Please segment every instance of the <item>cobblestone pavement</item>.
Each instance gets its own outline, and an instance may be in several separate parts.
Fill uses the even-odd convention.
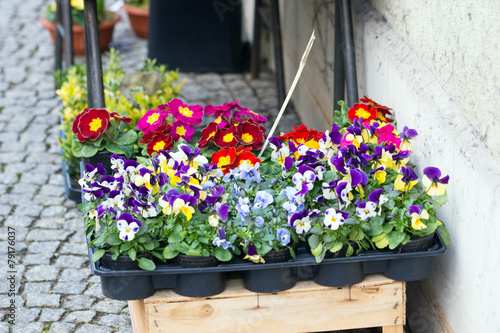
[[[38,332],[83,333],[132,332],[127,302],[107,299],[102,295],[99,277],[91,275],[79,212],[72,201],[65,198],[57,138],[59,111],[62,106],[54,92],[54,80],[51,74],[54,63],[54,49],[49,40],[49,33],[41,28],[40,19],[45,11],[46,1],[38,0],[0,1],[0,250],[1,254],[0,295],[2,307],[0,314],[0,333],[9,332],[9,304],[15,304],[15,325],[11,331],[22,333]],[[186,79],[182,98],[186,103],[218,104],[239,99],[243,105],[265,114],[276,113],[276,96],[272,76],[264,73],[260,80],[250,80],[248,74],[202,74],[182,73],[180,77]],[[147,41],[137,38],[131,31],[124,14],[116,27],[113,44],[123,57],[122,63],[127,70],[135,70],[141,66],[147,55]],[[13,229],[15,237],[15,265],[8,268],[9,234]],[[299,121],[293,113],[282,119],[282,124],[288,128]],[[84,57],[76,57],[77,62],[84,63]]]
[[[49,33],[42,28],[39,20],[45,11],[46,1],[40,0],[0,1],[0,251],[1,255],[0,296],[2,308],[0,315],[0,333],[9,332],[29,333],[33,332],[84,333],[132,332],[128,307],[125,301],[110,300],[102,295],[99,276],[91,276],[81,222],[81,215],[73,202],[65,198],[57,140],[59,113],[62,107],[54,91],[54,80],[51,74],[54,62],[54,49],[49,40]],[[271,122],[277,113],[275,85],[271,74],[264,72],[259,80],[251,80],[248,74],[205,74],[181,73],[181,79],[186,79],[182,99],[189,104],[218,104],[239,99],[241,104],[270,117]],[[116,28],[112,45],[123,55],[122,65],[130,72],[141,66],[147,55],[147,41],[136,37],[131,31],[124,13]],[[285,131],[299,124],[299,119],[291,110],[282,119],[278,130]],[[15,326],[9,329],[9,307],[13,303],[15,307]],[[8,256],[9,246],[15,249],[12,268]],[[84,63],[84,57],[77,57],[75,62]],[[376,330],[356,330],[356,332],[380,332]]]

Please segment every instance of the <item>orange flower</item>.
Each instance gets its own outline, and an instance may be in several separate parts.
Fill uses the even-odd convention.
[[[364,121],[369,122],[373,120],[377,119],[378,116],[377,109],[371,108],[371,105],[362,104],[360,103],[356,103],[349,109],[348,113],[348,117],[351,122],[355,119],[363,118]]]
[[[211,160],[212,158],[212,163],[210,164],[217,164],[217,167],[222,170],[225,174],[229,172],[231,166],[234,162],[236,157],[236,149],[232,147],[227,149],[222,149],[218,152],[216,152],[212,153]]]
[[[261,163],[261,160],[257,158],[256,157],[251,151],[250,153],[250,147],[247,147],[239,146],[236,152],[237,154],[235,159],[233,163],[230,168],[230,169],[234,169],[239,166],[245,161],[247,161],[247,164],[253,166],[257,163]]]

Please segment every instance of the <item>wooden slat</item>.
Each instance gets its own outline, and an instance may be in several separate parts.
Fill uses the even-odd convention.
[[[147,333],[146,324],[146,316],[145,311],[144,304],[142,300],[135,300],[133,301],[128,301],[128,306],[131,318],[132,326],[135,333]]]
[[[320,286],[310,281],[301,281],[292,289],[274,294],[260,294],[247,291],[241,286],[241,280],[229,280],[227,288],[223,293],[207,298],[191,298],[179,296],[171,291],[159,291],[153,296],[144,300],[149,331],[157,333],[162,332],[311,332],[381,326],[397,329],[405,323],[405,294],[404,283],[391,280],[379,275],[368,276],[362,283],[350,287],[334,288]]]

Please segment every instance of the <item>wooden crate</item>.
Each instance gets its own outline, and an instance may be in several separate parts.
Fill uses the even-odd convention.
[[[337,288],[320,286],[311,281],[298,282],[294,288],[279,293],[269,294],[250,292],[243,288],[241,279],[229,279],[224,293],[207,298],[196,298],[179,296],[170,290],[157,291],[153,296],[143,300],[129,301],[129,308],[135,333],[188,332],[314,332],[382,326],[384,333],[404,333],[406,299],[405,282],[395,281],[380,275],[370,275],[362,282],[352,286]]]

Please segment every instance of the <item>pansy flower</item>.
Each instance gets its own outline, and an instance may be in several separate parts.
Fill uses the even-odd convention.
[[[118,219],[117,223],[117,227],[120,233],[119,238],[126,241],[130,241],[134,239],[135,235],[139,230],[142,225],[142,222],[132,217],[131,213],[121,213]]]
[[[249,244],[247,248],[247,255],[242,259],[248,259],[253,262],[256,263],[265,263],[265,260],[259,255],[255,246],[256,245],[253,245]]]
[[[225,227],[219,227],[218,232],[218,236],[214,239],[212,243],[214,246],[221,247],[226,250],[226,249],[230,248],[233,250],[236,248],[226,239],[225,238]]]
[[[309,214],[307,210],[298,213],[296,213],[291,217],[290,222],[291,227],[295,228],[297,234],[304,234],[310,230],[311,228],[311,218],[310,220]]]
[[[253,209],[264,209],[272,203],[274,202],[273,197],[270,193],[261,190],[256,193],[254,201]]]
[[[409,207],[409,213],[411,217],[412,227],[413,229],[420,230],[427,228],[427,224],[426,226],[421,220],[428,220],[430,217],[428,213],[425,209],[423,211],[421,206],[413,205]]]
[[[278,230],[277,234],[277,238],[281,243],[282,246],[286,246],[289,244],[290,240],[290,235],[289,231],[285,228],[282,228]]]
[[[172,99],[168,104],[170,113],[174,116],[176,120],[181,121],[187,124],[194,125],[198,125],[202,122],[202,118],[204,114],[202,105],[187,105],[183,103],[180,99]]]
[[[186,217],[187,221],[191,220],[192,216],[195,212],[194,206],[197,204],[197,198],[189,195],[190,194],[182,194],[178,196],[177,196],[174,201],[172,206],[172,210],[175,215],[179,214],[181,211]]]
[[[434,167],[426,167],[423,172],[424,174],[422,181],[423,185],[426,187],[426,191],[428,195],[433,196],[440,196],[445,194],[449,179],[448,175],[441,178],[441,172],[438,168]]]
[[[304,194],[313,188],[313,183],[316,179],[316,175],[314,171],[311,167],[304,165],[299,167],[297,172],[293,175],[292,180],[294,184],[296,189],[299,191],[298,194]]]
[[[241,221],[241,223],[243,223],[246,217],[247,217],[251,210],[250,206],[250,202],[248,197],[244,198],[239,197],[238,199],[238,203],[235,206],[236,209],[240,217]]]
[[[77,139],[84,143],[86,139],[93,141],[97,140],[102,133],[107,129],[110,123],[110,116],[109,112],[105,109],[93,109],[85,108],[81,113],[77,115],[73,123],[72,129],[73,133],[77,134]]]
[[[414,129],[411,129],[406,126],[405,126],[402,131],[399,135],[402,140],[401,147],[400,145],[400,150],[405,151],[411,151],[412,147],[410,141],[411,140],[416,139],[414,138],[418,136],[418,132]]]
[[[260,173],[259,169],[260,163],[256,163],[254,166],[250,165],[247,161],[243,161],[243,162],[239,167],[240,172],[239,175],[240,179],[245,180],[246,183],[250,183],[255,182],[259,183],[261,180]]]
[[[332,230],[336,230],[342,225],[345,223],[345,219],[348,217],[349,213],[338,210],[336,210],[333,208],[328,208],[325,213],[325,217],[323,221],[323,224],[328,228]]]
[[[361,201],[356,201],[356,213],[359,217],[361,220],[366,221],[373,217],[377,215],[376,209],[377,205],[375,202],[370,201],[366,202],[363,200]]]
[[[412,189],[414,185],[418,183],[418,177],[415,172],[411,167],[402,167],[401,169],[402,173],[397,176],[394,182],[394,187],[396,190],[403,191],[408,191]]]

